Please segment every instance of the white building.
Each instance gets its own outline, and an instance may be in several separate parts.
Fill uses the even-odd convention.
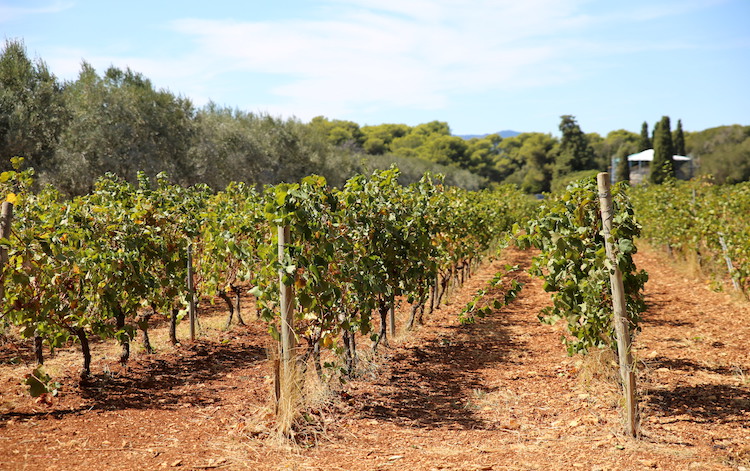
[[[648,176],[650,171],[650,165],[654,157],[654,149],[648,149],[638,153],[629,155],[628,158],[630,169],[630,180],[631,184],[636,185],[648,180]],[[675,163],[675,173],[677,178],[686,180],[692,178],[694,169],[693,166],[692,158],[687,156],[674,155],[673,160]]]

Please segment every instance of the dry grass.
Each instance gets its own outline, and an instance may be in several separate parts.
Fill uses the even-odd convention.
[[[726,464],[730,466],[737,467],[737,469],[750,469],[750,445],[744,445],[733,451],[729,454],[727,459]]]
[[[576,363],[578,370],[578,378],[582,385],[588,388],[601,388],[610,389],[614,386],[619,387],[619,369],[614,350],[607,348],[601,348],[591,350]]]
[[[337,375],[329,374],[320,379],[313,365],[304,368],[298,362],[292,362],[291,367],[285,368],[276,348],[267,349],[271,373],[267,380],[268,392],[268,399],[265,405],[249,411],[240,418],[235,433],[249,443],[259,440],[272,447],[292,450],[317,445],[319,441],[328,439],[328,425],[334,421],[327,411],[334,397],[334,385],[340,384]]]
[[[620,371],[615,352],[608,348],[591,350],[576,363],[578,370],[577,378],[581,387],[587,392],[586,398],[589,403],[603,402],[607,406],[618,410],[623,431],[627,422],[626,413],[625,398],[620,376]]]
[[[669,265],[671,269],[687,279],[697,280],[709,287],[712,291],[728,293],[736,301],[747,302],[747,296],[740,291],[735,290],[726,266],[726,262],[722,255],[712,258],[705,257],[701,259],[696,252],[692,250],[685,253],[681,252],[670,257],[662,247],[654,246],[643,240],[638,240],[638,246],[659,256],[660,261]]]
[[[274,397],[274,401],[277,401],[276,405],[275,436],[280,439],[289,438],[294,442],[296,433],[295,426],[303,414],[303,400],[305,397],[303,393],[304,384],[299,371],[294,362],[285,365],[283,361],[277,364],[280,368],[276,369],[274,383],[278,382],[279,397]],[[272,360],[276,365],[277,359],[272,357]]]

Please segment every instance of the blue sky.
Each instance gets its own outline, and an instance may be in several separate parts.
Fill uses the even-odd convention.
[[[509,129],[557,134],[561,114],[574,114],[584,131],[603,134],[619,128],[639,132],[643,120],[651,126],[664,115],[683,122],[684,129],[694,131],[727,124],[750,124],[750,1],[746,0],[441,0],[325,0],[202,1],[0,0],[0,31],[5,39],[22,39],[30,55],[44,60],[59,79],[75,80],[84,59],[102,73],[111,65],[141,72],[157,86],[189,98],[199,107],[211,100],[230,107],[309,121],[314,116],[351,120],[360,124],[403,123],[413,125],[434,120],[447,121],[455,134],[479,134]]]

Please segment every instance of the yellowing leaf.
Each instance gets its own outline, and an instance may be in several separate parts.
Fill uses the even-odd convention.
[[[15,205],[17,201],[17,195],[14,193],[8,193],[8,195],[6,197],[6,201],[11,203]]]

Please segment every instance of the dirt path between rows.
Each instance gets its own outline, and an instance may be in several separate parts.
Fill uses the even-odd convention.
[[[687,276],[653,252],[638,253],[637,264],[652,275],[647,287],[649,310],[644,316],[643,331],[635,341],[643,421],[640,440],[624,437],[619,412],[619,393],[610,376],[616,373],[608,356],[568,357],[560,341],[561,327],[540,324],[536,313],[550,301],[547,293],[522,270],[512,274],[527,285],[514,302],[472,325],[459,325],[457,313],[508,262],[527,268],[530,254],[510,249],[502,260],[485,266],[444,306],[426,319],[426,325],[395,341],[371,362],[363,361],[360,377],[323,394],[309,414],[311,424],[300,445],[292,446],[268,438],[270,374],[267,333],[256,323],[227,332],[207,327],[208,334],[197,342],[176,348],[164,347],[156,355],[137,354],[127,370],[116,365],[116,351],[101,345],[95,350],[93,383],[83,390],[73,383],[78,362],[76,350],[61,352],[48,363],[64,381],[62,393],[51,405],[40,404],[25,396],[17,379],[30,369],[28,353],[8,344],[0,351],[0,469],[86,469],[109,470],[146,469],[373,470],[543,470],[552,469],[627,470],[632,469],[697,470],[750,469],[750,304],[711,290],[705,283]]]

